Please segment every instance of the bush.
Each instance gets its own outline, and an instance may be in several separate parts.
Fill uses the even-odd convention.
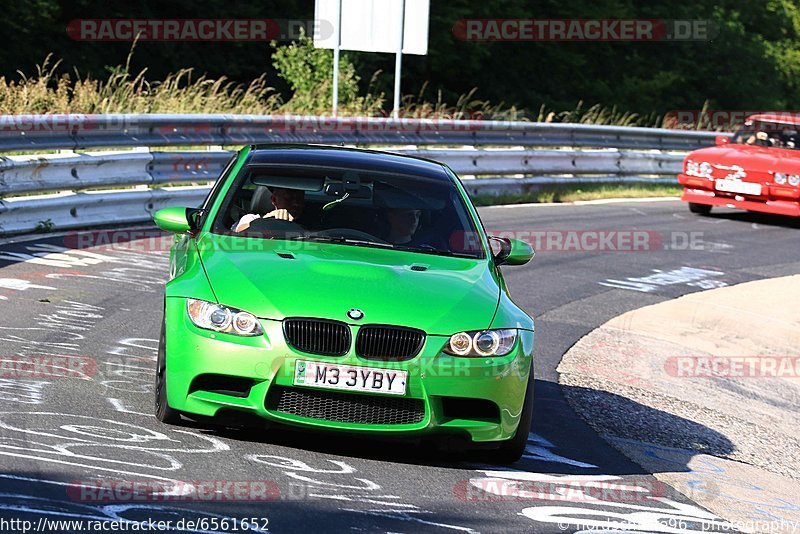
[[[314,47],[313,40],[304,34],[299,40],[288,45],[279,48],[274,41],[273,64],[281,78],[285,80],[294,93],[289,101],[283,106],[282,110],[291,113],[322,114],[331,112],[332,106],[332,97],[333,51]],[[375,95],[368,91],[363,97],[359,92],[360,77],[356,74],[355,67],[346,54],[340,54],[339,63],[339,76],[338,99],[339,112],[346,114],[373,115],[380,111],[383,103],[383,94]]]

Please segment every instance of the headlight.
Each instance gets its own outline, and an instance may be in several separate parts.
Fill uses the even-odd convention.
[[[779,185],[783,185],[786,184],[787,180],[787,176],[785,174],[781,173],[775,173],[774,176],[774,182]]]
[[[800,176],[796,175],[789,175],[788,180],[789,185],[794,186],[798,186],[800,183]]]
[[[706,162],[697,163],[691,160],[687,160],[685,166],[685,173],[690,176],[701,177],[711,179],[713,176],[713,167],[710,163]]]
[[[256,336],[264,333],[256,317],[250,313],[201,300],[187,299],[187,312],[191,320],[197,327],[214,331],[244,336]]]
[[[517,329],[501,329],[499,330],[490,330],[466,332],[462,332],[452,335],[443,352],[456,356],[473,357],[504,356],[511,352],[515,344],[517,336]]]

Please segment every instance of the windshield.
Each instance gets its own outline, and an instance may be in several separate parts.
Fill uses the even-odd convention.
[[[226,195],[211,232],[260,239],[272,239],[335,243],[354,246],[373,247],[479,259],[485,257],[482,241],[471,216],[458,191],[449,179],[342,168],[309,167],[261,164],[246,165]]]
[[[755,146],[792,149],[800,149],[800,137],[798,134],[798,125],[776,123],[760,121],[748,121],[734,136],[732,140],[733,143]]]

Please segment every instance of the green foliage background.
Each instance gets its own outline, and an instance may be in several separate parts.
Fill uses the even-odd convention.
[[[579,101],[645,114],[708,106],[721,109],[800,109],[800,9],[797,0],[501,0],[432,0],[428,56],[405,56],[403,91],[421,100],[454,102],[477,86],[476,98],[529,110],[534,117],[542,109],[573,109]],[[61,61],[56,70],[105,80],[113,66],[124,64],[131,43],[79,42],[70,39],[65,31],[69,20],[85,18],[249,18],[312,19],[314,0],[242,0],[235,2],[219,0],[196,0],[110,2],[106,0],[20,0],[3,2],[0,21],[5,30],[0,56],[0,75],[9,80],[19,79],[18,70],[35,75],[35,67],[51,52]],[[266,87],[275,87],[285,102],[303,83],[303,110],[323,105],[329,79],[323,71],[331,64],[328,56],[310,57],[306,63],[313,70],[279,77],[272,62],[280,64],[303,51],[285,47],[276,59],[269,43],[210,43],[140,42],[129,69],[135,74],[145,68],[148,80],[160,80],[187,67],[214,80],[223,76],[246,85],[259,78]],[[453,37],[452,26],[463,18],[519,18],[628,18],[709,19],[719,26],[719,35],[709,42],[590,43],[546,43],[462,42]],[[391,95],[393,56],[386,54],[349,53],[354,69],[343,84],[344,104],[364,108],[390,104],[376,99],[358,102],[370,82],[375,95]]]

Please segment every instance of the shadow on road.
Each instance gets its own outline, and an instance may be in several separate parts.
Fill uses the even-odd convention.
[[[536,379],[536,391],[533,428],[526,456],[511,467],[544,473],[557,474],[600,473],[608,475],[642,475],[647,473],[603,440],[566,402],[564,388],[574,398],[587,399],[583,410],[604,428],[611,429],[612,437],[626,437],[626,430],[635,427],[638,435],[652,436],[654,445],[671,446],[688,442],[696,443],[697,453],[724,455],[732,451],[732,444],[722,435],[702,425],[607,392],[580,388],[572,388]],[[267,428],[256,419],[246,427],[223,427],[206,423],[192,423],[202,432],[230,439],[281,446],[330,455],[388,462],[464,469],[466,464],[491,464],[491,452],[457,452],[440,450],[436,441],[390,440],[363,435],[299,430],[285,425],[274,425]],[[689,470],[671,465],[671,471]],[[616,421],[612,418],[621,413],[623,421]]]
[[[800,228],[800,217],[796,217],[777,215],[765,213],[735,210],[713,210],[710,215],[701,216],[711,219],[715,219],[736,221],[748,223],[758,223],[759,225],[780,227],[787,228]]]

